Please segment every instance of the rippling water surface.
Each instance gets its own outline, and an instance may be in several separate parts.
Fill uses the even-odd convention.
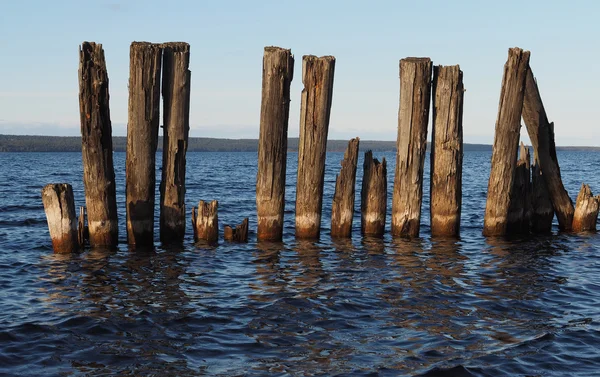
[[[97,249],[74,255],[53,255],[39,191],[46,183],[67,182],[74,186],[76,206],[84,204],[80,153],[0,153],[0,374],[9,375],[239,375],[526,376],[591,376],[600,374],[600,236],[559,234],[521,239],[486,239],[481,236],[490,158],[490,152],[465,152],[461,240],[440,240],[429,238],[428,160],[426,164],[421,238],[414,241],[360,238],[359,212],[355,213],[353,239],[333,242],[328,233],[331,204],[341,153],[328,153],[322,231],[320,242],[295,241],[293,217],[297,154],[289,153],[285,237],[283,244],[258,244],[254,241],[256,153],[188,153],[186,203],[189,209],[200,199],[219,199],[219,223],[239,223],[243,217],[250,217],[250,242],[246,245],[222,243],[217,248],[193,244],[190,220],[183,247],[163,247],[156,241],[154,250],[132,251],[125,245],[124,206],[124,153],[115,153],[121,243],[116,251]],[[559,155],[564,181],[574,199],[583,180],[600,193],[600,153],[562,151]],[[390,208],[395,157],[393,153],[374,153],[387,158]],[[362,159],[357,176],[357,189],[362,178]]]

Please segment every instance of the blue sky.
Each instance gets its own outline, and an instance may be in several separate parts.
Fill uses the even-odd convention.
[[[549,117],[555,122],[557,145],[600,145],[600,109],[597,89],[600,85],[600,76],[593,71],[600,58],[598,15],[600,3],[592,1],[368,1],[152,1],[32,1],[22,0],[0,2],[0,46],[3,56],[0,66],[0,133],[60,135],[79,135],[78,88],[77,84],[78,48],[82,41],[95,41],[104,45],[110,84],[113,135],[126,135],[129,46],[132,41],[187,41],[191,46],[192,91],[190,123],[192,136],[241,138],[258,136],[263,46],[274,45],[292,49],[296,59],[296,70],[292,88],[289,135],[298,136],[302,55],[336,55],[336,67],[329,139],[343,139],[359,136],[363,139],[395,140],[396,136],[399,88],[398,60],[408,56],[429,56],[437,66],[459,64],[464,73],[465,96],[463,121],[465,142],[492,143],[503,69],[509,47],[518,46],[531,51],[531,61]],[[528,141],[524,127],[521,136]]]

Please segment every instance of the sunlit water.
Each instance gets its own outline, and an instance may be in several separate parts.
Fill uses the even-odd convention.
[[[80,153],[0,153],[0,374],[9,375],[250,375],[291,375],[556,376],[591,376],[600,374],[600,236],[562,234],[513,240],[486,239],[481,236],[490,158],[490,152],[466,152],[465,156],[461,239],[454,242],[429,238],[429,201],[428,160],[425,173],[422,237],[414,241],[360,238],[359,212],[355,213],[353,239],[346,242],[333,242],[328,232],[333,191],[342,153],[328,153],[321,241],[300,243],[293,238],[297,154],[289,153],[285,237],[283,244],[256,244],[255,199],[256,153],[188,153],[186,203],[189,210],[200,199],[218,199],[220,224],[238,224],[245,216],[250,218],[250,242],[246,245],[222,243],[217,247],[194,246],[189,218],[184,246],[165,248],[156,242],[154,251],[130,251],[125,243],[124,208],[124,153],[115,153],[121,243],[117,251],[89,250],[79,255],[53,255],[39,191],[46,183],[67,182],[74,186],[76,206],[84,204]],[[583,180],[600,192],[600,152],[559,152],[564,182],[574,199]],[[393,153],[374,153],[388,159],[388,231],[395,157]],[[362,176],[362,157],[356,181],[359,189]]]

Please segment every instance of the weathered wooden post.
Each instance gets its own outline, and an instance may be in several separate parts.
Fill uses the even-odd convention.
[[[227,224],[224,228],[224,238],[226,241],[243,242],[248,242],[248,218],[244,218],[241,224],[240,224],[233,228]]]
[[[160,77],[161,71],[162,49],[161,45],[144,42],[132,42],[130,49],[129,106],[127,133],[126,178],[126,193],[127,235],[128,243],[135,245],[152,245],[154,239],[155,175],[155,159],[158,141],[160,96]]]
[[[163,149],[162,172],[160,191],[160,240],[164,243],[182,241],[185,233],[185,184],[186,154],[188,141],[190,100],[191,73],[189,69],[190,49],[189,44],[182,42],[163,43],[163,71],[162,84],[163,106]]]
[[[43,203],[53,247],[55,253],[71,253],[79,251],[79,244],[77,222],[75,211],[74,198],[71,184],[48,184],[42,190],[42,201]]]
[[[521,112],[523,105],[523,100],[530,53],[519,48],[511,48],[508,52],[508,59],[504,67],[502,86],[492,155],[490,177],[488,183],[488,189],[483,232],[484,236],[501,236],[506,234],[510,201],[510,193],[513,186],[518,149]]]
[[[526,78],[525,93],[522,112],[523,119],[527,129],[534,151],[534,156],[538,160],[559,224],[559,229],[567,231],[571,229],[575,209],[571,200],[562,182],[556,152],[554,136],[554,125],[548,120],[533,72],[529,69]]]
[[[332,206],[331,221],[331,236],[338,238],[346,238],[351,237],[354,211],[355,197],[355,185],[358,155],[360,139],[357,137],[350,140],[341,163],[342,168],[336,179],[336,183]]]
[[[90,242],[91,246],[116,246],[118,242],[118,229],[115,180],[113,163],[112,134],[109,105],[109,84],[104,54],[101,44],[97,44],[93,42],[83,42],[80,48],[79,81],[79,95],[82,142],[83,176],[85,191]]]
[[[372,157],[372,151],[368,150],[365,154],[363,169],[363,175],[361,195],[361,234],[367,236],[382,237],[384,233],[386,217],[387,201],[387,173],[386,160],[384,157],[381,163]]]
[[[554,210],[545,180],[545,177],[542,173],[539,162],[534,156],[534,162],[532,166],[532,208],[531,231],[535,233],[550,233],[552,228],[552,222],[554,215]]]
[[[400,98],[398,118],[397,152],[392,205],[392,236],[397,237],[418,237],[420,228],[423,181],[423,173],[426,150],[427,131],[430,105],[431,89],[432,61],[428,58],[405,58],[400,61]]]
[[[599,197],[594,197],[588,184],[582,184],[580,191],[577,198],[576,203],[572,225],[572,231],[575,232],[596,231],[596,225],[599,209]]]
[[[285,198],[286,161],[287,157],[287,139],[290,96],[290,85],[293,78],[294,59],[291,50],[277,47],[265,47],[263,61],[261,114],[260,119],[260,129],[258,151],[258,167],[256,189],[256,199],[258,222],[257,237],[258,241],[282,241]]]
[[[430,204],[431,232],[432,236],[458,236],[460,231],[461,206],[462,202],[462,172],[463,150],[463,130],[462,125],[464,88],[462,79],[463,75],[459,66],[434,66],[433,83],[433,118],[431,151],[430,162]]]
[[[515,170],[515,176],[510,196],[509,212],[507,218],[507,233],[511,233],[524,234],[529,232],[529,227],[531,216],[531,192],[530,153],[528,148],[521,142],[520,149],[520,153]]]
[[[85,243],[89,238],[89,232],[85,224],[85,210],[83,206],[81,206],[80,209],[79,213],[77,229],[78,233],[78,242],[80,249],[83,249]]]
[[[333,56],[318,57],[310,55],[303,57],[302,79],[304,86],[301,98],[300,130],[298,160],[295,217],[295,233],[297,238],[318,238],[320,233],[326,150],[331,106],[332,102],[335,61]]]
[[[198,204],[198,208],[197,213],[195,207],[192,208],[192,225],[194,232],[194,241],[204,240],[210,243],[214,243],[218,242],[218,201],[214,200],[210,202],[206,202],[201,199]]]

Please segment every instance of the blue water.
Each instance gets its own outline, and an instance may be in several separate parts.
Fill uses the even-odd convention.
[[[124,208],[124,153],[115,153],[121,243],[117,251],[95,249],[76,255],[54,255],[39,193],[46,183],[65,182],[73,184],[77,206],[84,204],[81,157],[78,153],[0,153],[0,375],[50,376],[105,375],[188,375],[257,376],[261,375],[438,376],[591,376],[600,374],[600,235],[557,234],[525,238],[512,240],[486,239],[481,236],[490,158],[490,152],[465,152],[461,240],[448,241],[429,238],[428,160],[426,164],[421,238],[415,240],[361,239],[358,211],[354,220],[354,237],[348,241],[331,241],[328,228],[335,179],[342,153],[327,154],[322,234],[319,243],[294,240],[294,195],[297,154],[289,153],[285,235],[283,244],[256,244],[255,200],[256,153],[188,153],[186,206],[190,209],[199,200],[219,199],[219,222],[237,224],[245,217],[250,217],[250,242],[246,245],[222,243],[218,247],[194,246],[189,218],[184,246],[165,248],[156,242],[154,251],[132,252],[125,243]],[[564,181],[573,199],[584,181],[600,192],[600,152],[558,152]],[[375,157],[387,157],[390,208],[395,157],[393,153],[375,153]],[[357,190],[362,177],[362,159],[357,176]],[[358,189],[356,208],[361,208]]]

